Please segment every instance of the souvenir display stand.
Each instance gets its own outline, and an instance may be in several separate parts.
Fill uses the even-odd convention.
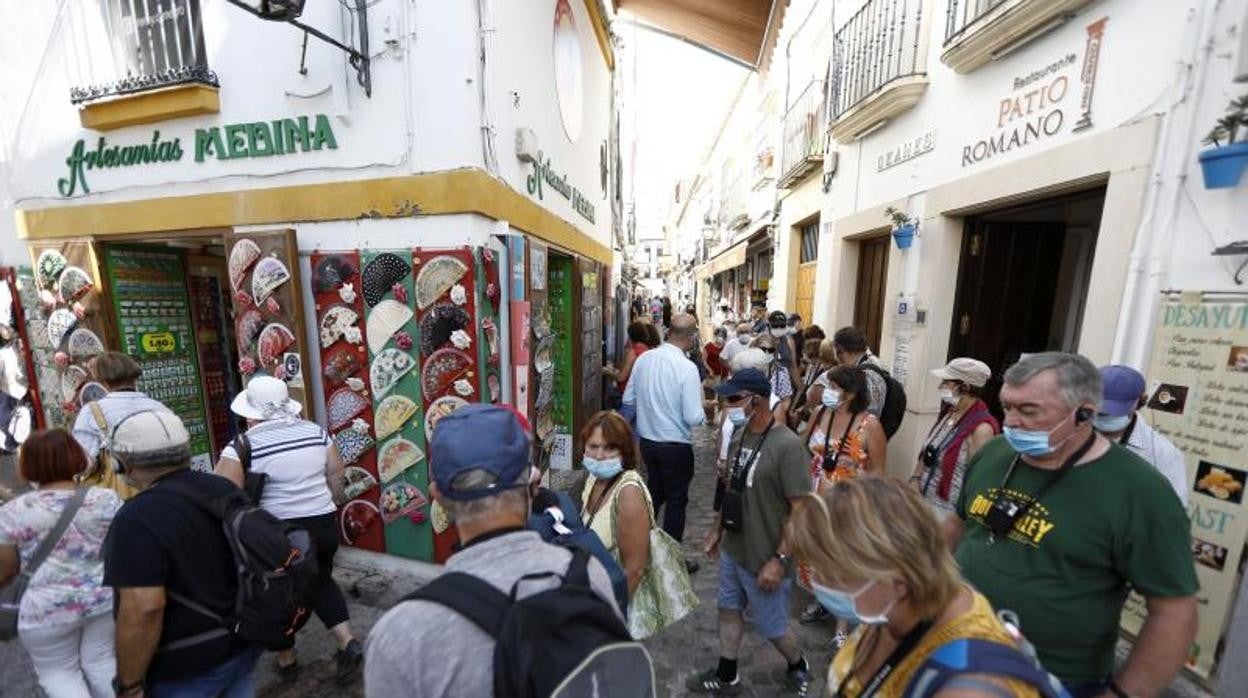
[[[221,450],[235,435],[237,428],[229,407],[231,400],[242,388],[232,367],[237,363],[232,357],[236,343],[231,330],[233,326],[228,317],[229,296],[227,292],[228,282],[224,275],[215,271],[215,260],[187,259],[191,270],[188,279],[194,328],[212,446],[212,463],[217,461]]]
[[[573,468],[576,419],[576,405],[573,399],[575,385],[577,381],[576,361],[578,357],[573,346],[573,340],[577,336],[574,309],[576,305],[574,285],[575,262],[572,258],[561,255],[551,255],[549,262],[548,308],[551,330],[553,334],[552,358],[554,366],[553,397],[553,408],[550,414],[554,424],[554,433],[550,453],[550,468],[558,470],[569,470]]]
[[[43,418],[30,346],[30,338],[25,320],[27,301],[33,310],[37,303],[33,275],[29,268],[0,267],[0,400],[4,401],[4,414],[0,421],[0,445],[6,449],[18,447],[32,431],[39,428]]]

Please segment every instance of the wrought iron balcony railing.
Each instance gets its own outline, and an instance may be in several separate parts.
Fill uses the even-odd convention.
[[[784,188],[797,183],[822,161],[825,151],[826,99],[823,80],[814,79],[805,88],[790,107],[784,118],[784,136],[779,187]]]
[[[945,38],[946,43],[954,39],[965,30],[970,27],[996,7],[1002,4],[1007,0],[949,0]]]
[[[900,79],[924,74],[922,0],[868,0],[859,11],[837,30],[835,37],[834,87],[831,100],[832,117],[835,122],[861,103]]]

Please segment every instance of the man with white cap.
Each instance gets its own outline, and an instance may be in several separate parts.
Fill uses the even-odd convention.
[[[114,687],[117,696],[249,696],[254,694],[253,670],[261,650],[230,633],[220,633],[217,622],[177,599],[186,599],[223,617],[232,614],[238,587],[234,559],[219,520],[193,503],[178,489],[185,486],[215,497],[236,490],[224,477],[190,470],[190,437],[181,420],[169,411],[155,410],[133,413],[114,424],[107,444],[122,469],[125,480],[141,492],[121,507],[110,528],[105,545],[104,584],[116,590],[116,645],[117,669]],[[172,645],[198,636],[213,636],[208,640]]]
[[[968,462],[984,445],[999,433],[1001,427],[982,399],[984,386],[991,377],[991,370],[986,364],[971,358],[953,358],[946,366],[930,371],[940,381],[937,393],[940,400],[940,412],[929,432],[910,480],[935,508],[952,513],[960,493]]]
[[[1151,427],[1146,421],[1139,419],[1138,409],[1146,403],[1147,384],[1144,376],[1133,368],[1123,365],[1108,365],[1100,368],[1103,384],[1102,402],[1092,422],[1096,430],[1154,466],[1167,480],[1186,508],[1188,497],[1187,469],[1182,452],[1170,441]]]

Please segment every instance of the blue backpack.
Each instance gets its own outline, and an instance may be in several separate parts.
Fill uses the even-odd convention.
[[[939,647],[915,673],[903,694],[909,698],[928,698],[939,692],[946,684],[960,676],[971,674],[982,674],[1022,681],[1031,685],[1045,698],[1070,698],[1070,694],[1054,676],[1046,671],[1026,650],[997,642],[975,639],[956,639]]]
[[[541,488],[533,501],[532,511],[527,522],[528,529],[539,533],[543,541],[573,550],[583,550],[599,561],[605,569],[611,581],[615,598],[622,613],[627,617],[628,592],[626,575],[618,562],[605,546],[595,532],[584,524],[570,497],[565,493]]]

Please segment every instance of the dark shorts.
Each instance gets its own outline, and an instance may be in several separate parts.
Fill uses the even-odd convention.
[[[721,550],[719,564],[717,602],[719,609],[742,611],[749,607],[752,621],[760,635],[769,640],[780,639],[787,634],[789,626],[789,598],[792,582],[791,577],[786,577],[778,588],[770,592],[762,591],[757,584],[757,575],[738,563]]]

